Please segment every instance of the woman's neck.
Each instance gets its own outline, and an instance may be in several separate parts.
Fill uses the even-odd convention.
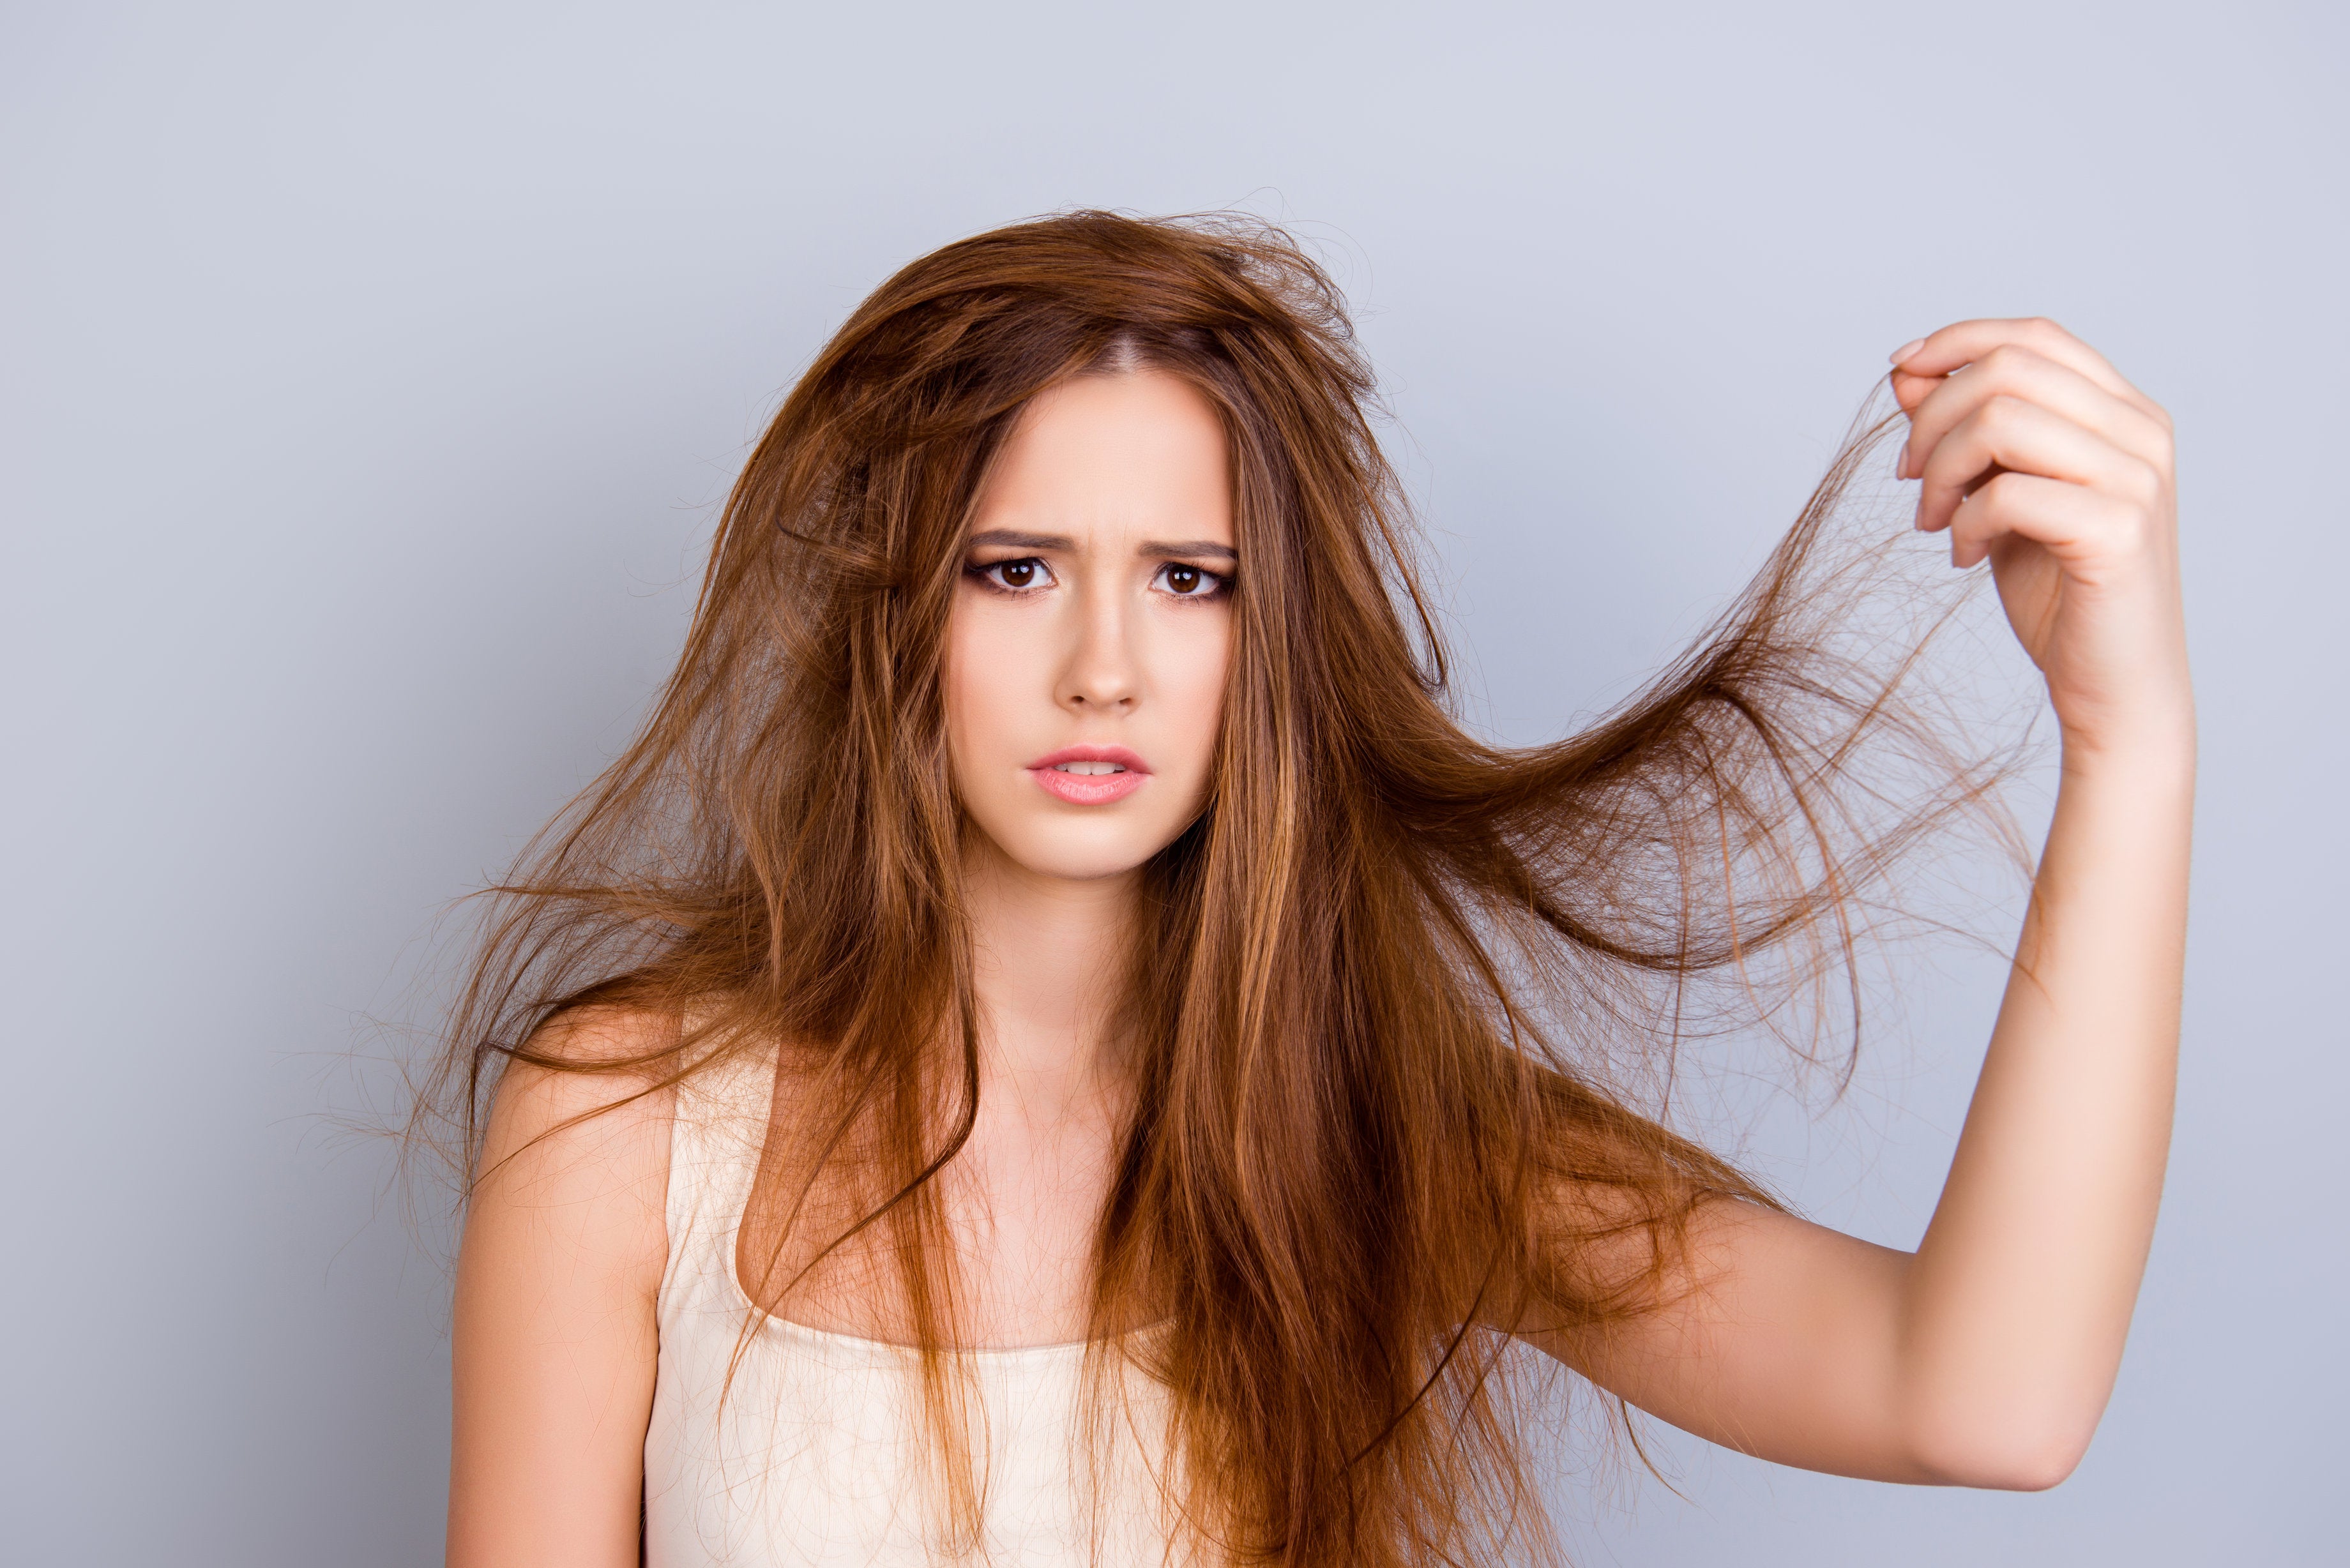
[[[973,983],[981,1015],[983,1093],[1000,1085],[1034,1115],[1059,1117],[1099,1107],[1105,1094],[1119,1078],[1111,1023],[1125,977],[1140,873],[1083,880],[1041,875],[1022,867],[982,837],[964,857],[964,891],[973,940]]]

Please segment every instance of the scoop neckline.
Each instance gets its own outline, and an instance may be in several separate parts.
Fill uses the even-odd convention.
[[[772,1331],[871,1359],[907,1359],[918,1355],[920,1347],[900,1342],[847,1334],[806,1324],[761,1308],[743,1286],[736,1269],[734,1237],[739,1231],[739,1220],[721,1256],[729,1288],[739,1307],[759,1314],[761,1332]],[[1084,1339],[1027,1345],[962,1347],[947,1352],[951,1356],[986,1361],[1062,1358],[1083,1353],[1095,1340]],[[1159,1333],[1170,1326],[1172,1319],[1162,1318],[1098,1342],[1112,1346]]]
[[[910,1359],[919,1354],[918,1346],[899,1342],[847,1334],[819,1328],[772,1314],[765,1314],[763,1325],[783,1334],[872,1358]],[[976,1346],[950,1350],[950,1356],[988,1361],[1013,1361],[1031,1359],[1066,1359],[1083,1353],[1094,1341],[1079,1340],[1035,1345]],[[1130,1332],[1128,1338],[1162,1326],[1156,1324]],[[741,1292],[738,1281],[737,1291],[749,1305],[747,1294]],[[1117,1344],[1115,1338],[1102,1343]]]

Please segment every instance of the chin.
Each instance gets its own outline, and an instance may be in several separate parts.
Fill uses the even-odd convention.
[[[1127,875],[1146,863],[1174,836],[1104,831],[1116,826],[1108,823],[1080,825],[1062,822],[1026,824],[1002,833],[983,823],[982,828],[1004,857],[1031,875],[1073,881],[1093,881]]]

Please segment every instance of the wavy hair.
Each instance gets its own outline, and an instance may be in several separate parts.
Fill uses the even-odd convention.
[[[1760,574],[1687,653],[1615,712],[1555,743],[1509,750],[1473,737],[1449,703],[1443,640],[1414,566],[1409,512],[1378,439],[1376,386],[1333,281],[1279,228],[1227,214],[1154,221],[1084,210],[960,240],[906,265],[854,311],[792,389],[731,492],[681,659],[639,736],[496,888],[431,1100],[459,1121],[468,1157],[504,1064],[623,1075],[658,1090],[764,1047],[807,1074],[769,1140],[738,1262],[754,1299],[774,1313],[840,1248],[886,1236],[890,1310],[922,1356],[931,1432],[966,1548],[984,1505],[954,1410],[955,1291],[937,1182],[974,1126],[980,1058],[940,678],[946,624],[978,483],[1024,404],[1066,377],[1149,368],[1185,379],[1216,409],[1231,445],[1238,551],[1233,651],[1210,798],[1199,820],[1149,863],[1121,1022],[1137,1068],[1096,1239],[1089,1367],[1129,1357],[1170,1396],[1170,1498],[1196,1541],[1239,1560],[1376,1566],[1484,1559],[1506,1539],[1554,1552],[1496,1365],[1512,1332],[1537,1323],[1603,1331],[1659,1307],[1681,1277],[1690,1216],[1717,1198],[1776,1205],[1763,1186],[1640,1108],[1625,1085],[1701,1027],[1858,1014],[1853,934],[1895,857],[1987,785],[1901,698],[1933,615],[1898,636],[1852,636],[1851,608],[1882,576],[1882,556],[1825,550],[1822,532],[1886,424],[1859,428]],[[607,1006],[668,1022],[653,1047],[607,1060],[550,1046],[549,1022]],[[831,1169],[853,1203],[817,1202]]]

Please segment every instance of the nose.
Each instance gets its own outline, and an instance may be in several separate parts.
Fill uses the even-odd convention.
[[[1066,709],[1076,714],[1122,714],[1134,709],[1140,696],[1139,671],[1125,596],[1107,584],[1088,584],[1078,596],[1076,635],[1058,682],[1058,701]]]

